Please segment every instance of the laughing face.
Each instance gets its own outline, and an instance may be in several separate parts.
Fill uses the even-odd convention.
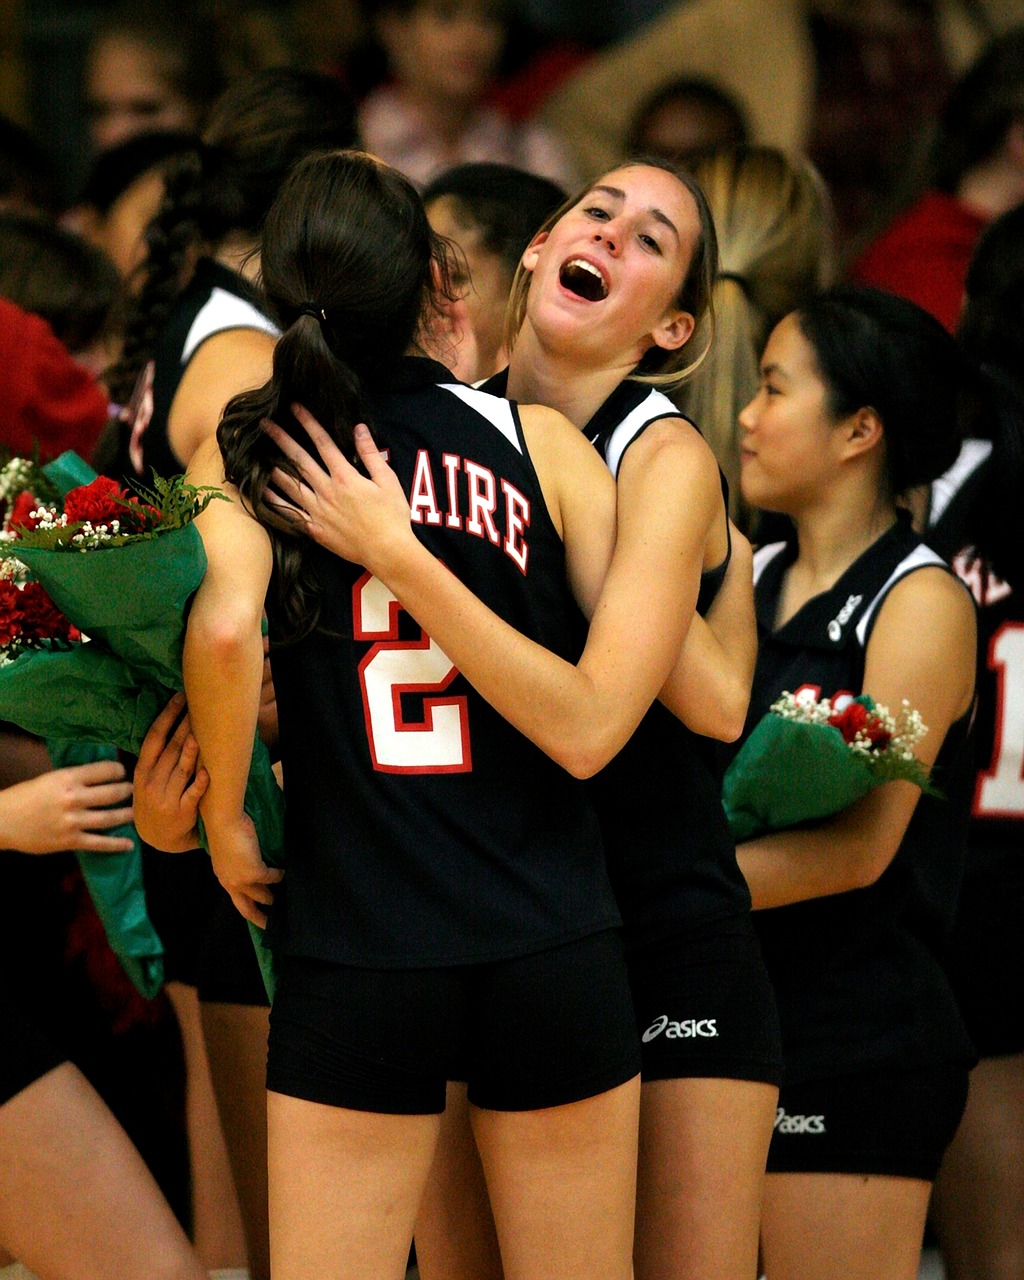
[[[692,195],[671,173],[646,165],[627,166],[605,175],[547,232],[537,235],[523,258],[523,267],[532,274],[527,306],[527,321],[544,346],[583,359],[635,366],[652,345],[674,351],[685,343],[694,329],[694,318],[676,304],[700,233],[699,215]]]

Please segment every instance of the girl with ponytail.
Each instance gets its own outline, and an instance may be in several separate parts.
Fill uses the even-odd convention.
[[[202,811],[216,873],[246,918],[268,925],[279,964],[267,1069],[272,1262],[275,1280],[329,1275],[339,1280],[401,1280],[451,1078],[465,1080],[505,1266],[523,1280],[629,1280],[640,1086],[636,1030],[597,823],[580,784],[483,701],[504,678],[500,655],[473,686],[374,574],[316,545],[287,513],[301,473],[287,456],[308,404],[319,417],[326,449],[351,458],[368,422],[414,504],[416,526],[428,565],[477,593],[542,655],[573,653],[578,620],[567,582],[584,608],[592,609],[614,540],[614,486],[596,453],[564,418],[544,408],[520,408],[458,383],[429,355],[451,296],[445,246],[432,232],[414,187],[398,172],[363,154],[346,152],[308,158],[289,175],[267,219],[261,250],[263,286],[284,326],[267,383],[230,401],[214,441],[202,445],[189,472],[196,484],[221,484],[230,501],[212,502],[199,520],[209,565],[190,615],[183,662],[190,712],[210,781]],[[287,802],[287,878],[265,866],[242,804],[261,686],[260,618],[267,600]]]

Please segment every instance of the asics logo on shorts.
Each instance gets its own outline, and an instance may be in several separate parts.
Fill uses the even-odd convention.
[[[648,1043],[664,1032],[667,1039],[680,1038],[715,1037],[719,1034],[716,1025],[716,1019],[691,1019],[679,1021],[671,1021],[667,1015],[661,1015],[643,1032],[642,1041]]]
[[[774,1129],[780,1133],[787,1134],[811,1134],[818,1135],[826,1132],[824,1115],[788,1115],[783,1107],[779,1106],[777,1110]]]

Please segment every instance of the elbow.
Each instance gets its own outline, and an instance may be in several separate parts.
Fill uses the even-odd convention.
[[[866,889],[877,883],[891,863],[897,851],[898,845],[892,845],[887,841],[863,846],[856,850],[855,856],[848,861],[849,877],[848,889]]]
[[[253,641],[254,636],[258,637],[260,633],[260,619],[251,617],[241,612],[224,611],[202,621],[194,619],[190,622],[188,634],[189,641],[200,649],[204,656],[216,662],[223,661],[229,662],[241,653],[247,652]]]
[[[624,744],[618,737],[598,730],[589,734],[578,732],[567,735],[566,741],[553,751],[549,752],[555,760],[575,778],[582,780],[591,778],[601,771],[619,751]]]

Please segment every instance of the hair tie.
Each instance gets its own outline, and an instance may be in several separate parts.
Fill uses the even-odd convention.
[[[719,271],[718,276],[718,281],[723,281],[730,280],[736,283],[749,299],[750,293],[750,288],[749,283],[746,277],[740,273],[728,271]]]
[[[321,322],[326,322],[327,318],[324,309],[317,307],[314,303],[306,302],[299,307],[299,316],[308,315]]]

